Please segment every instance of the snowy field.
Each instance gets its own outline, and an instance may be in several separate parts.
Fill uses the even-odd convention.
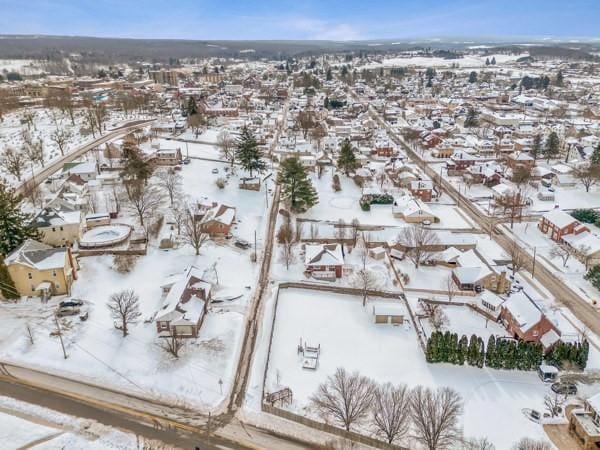
[[[128,274],[119,274],[114,270],[112,256],[99,256],[80,258],[79,278],[73,285],[72,297],[84,299],[90,318],[82,323],[77,317],[64,319],[65,337],[68,359],[63,359],[57,338],[50,338],[49,333],[55,328],[50,311],[62,298],[53,298],[49,304],[42,304],[37,300],[28,300],[26,304],[6,305],[0,311],[0,357],[50,369],[78,377],[198,407],[213,408],[218,406],[226,396],[233,380],[247,306],[256,283],[258,266],[250,261],[250,250],[245,251],[233,246],[233,240],[209,241],[204,244],[198,257],[189,245],[166,251],[158,249],[156,242],[151,241],[147,255],[138,258],[135,268]],[[167,276],[183,272],[191,263],[202,269],[216,265],[213,296],[238,294],[242,297],[231,302],[213,303],[204,321],[198,339],[191,340],[180,358],[175,360],[159,347],[155,324],[149,321],[162,303],[161,285]],[[237,207],[238,223],[231,232],[253,243],[256,231],[258,252],[262,251],[265,222],[265,192],[238,190],[236,177],[222,190],[213,183],[218,176],[223,176],[223,164],[194,160],[182,170],[184,192],[189,198],[213,200]],[[130,335],[125,338],[114,327],[106,303],[110,295],[123,289],[134,289],[139,296],[143,320],[131,327]],[[35,334],[35,344],[31,345],[25,335],[25,323],[31,323]],[[221,175],[211,173],[217,167]]]
[[[458,59],[448,59],[437,57],[421,57],[423,56],[400,58],[392,58],[384,59],[382,64],[372,64],[362,68],[397,67],[407,67],[411,66],[424,67],[450,67],[454,64],[458,64],[462,68],[471,67],[475,68],[486,67],[485,60],[495,58],[497,63],[500,64],[513,62],[520,58],[530,56],[526,53],[517,55],[491,54],[486,56],[468,55]]]
[[[290,386],[294,396],[293,409],[302,414],[307,414],[308,398],[327,377],[342,366],[351,371],[357,370],[379,382],[405,383],[409,386],[424,385],[431,387],[450,386],[460,393],[466,405],[462,423],[466,436],[486,436],[500,449],[507,449],[522,437],[543,438],[545,434],[541,426],[528,420],[522,413],[523,408],[543,409],[543,398],[549,391],[549,386],[542,383],[535,373],[462,367],[446,364],[427,365],[411,325],[394,326],[373,324],[369,306],[364,309],[359,298],[337,294],[289,289],[280,292],[266,384],[267,390],[276,388],[276,380],[279,373],[281,386]],[[303,369],[296,351],[300,338],[322,347],[318,370],[314,371]]]

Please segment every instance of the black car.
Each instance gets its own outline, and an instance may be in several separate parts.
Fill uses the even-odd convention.
[[[553,384],[552,384],[551,388],[553,392],[563,395],[576,395],[577,393],[577,389],[576,385],[572,383],[562,382],[558,382]]]
[[[60,308],[69,307],[83,306],[83,301],[78,299],[72,299],[68,301],[62,301],[58,304]]]
[[[235,241],[234,245],[242,249],[247,249],[251,247],[250,243],[242,239],[239,239]]]

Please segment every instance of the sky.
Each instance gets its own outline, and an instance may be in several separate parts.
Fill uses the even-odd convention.
[[[344,40],[449,37],[495,37],[528,36],[600,37],[600,0],[292,0],[35,0],[0,0],[0,34],[37,34],[140,38],[207,39],[285,39],[296,40],[311,39]]]

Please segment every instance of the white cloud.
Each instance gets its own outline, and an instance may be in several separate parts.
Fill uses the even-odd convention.
[[[340,40],[340,41],[361,39],[361,35],[355,28],[348,24],[342,23],[335,23],[325,20],[300,17],[288,19],[284,21],[287,26],[304,34],[306,39],[331,40]]]

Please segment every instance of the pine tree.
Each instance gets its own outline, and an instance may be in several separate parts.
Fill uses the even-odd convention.
[[[600,166],[600,142],[594,150],[590,158],[590,162],[592,165],[596,165]]]
[[[485,362],[485,346],[482,338],[478,336],[477,343],[478,348],[477,363],[477,367],[481,368],[484,366]]]
[[[452,333],[450,343],[449,362],[453,364],[458,364],[459,356],[458,357],[459,348],[458,337],[456,333]]]
[[[473,72],[470,72],[468,82],[471,83],[476,83],[477,81],[477,73],[475,71],[471,71]]]
[[[470,107],[467,112],[467,115],[465,119],[464,126],[464,127],[468,128],[475,127],[478,125],[478,115],[477,110],[474,109],[476,108]]]
[[[541,153],[542,151],[542,138],[540,134],[539,133],[534,136],[530,154],[534,161],[535,162]]]
[[[188,117],[198,113],[198,110],[195,98],[191,95],[188,100],[187,107],[186,109]]]
[[[578,366],[582,371],[586,368],[589,354],[589,342],[586,340],[584,340],[580,347],[579,351],[577,355],[576,362]]]
[[[489,66],[490,65],[490,61],[489,58],[486,58],[485,63],[486,66]]]
[[[425,354],[426,356],[426,361],[429,363],[434,363],[435,361],[434,357],[435,345],[435,331],[429,338],[427,341]]]
[[[591,268],[588,271],[584,276],[584,279],[588,281],[595,287],[600,290],[600,265],[596,265]]]
[[[7,267],[4,263],[4,259],[0,255],[0,290],[2,294],[5,299],[16,299],[20,297],[12,279],[9,274]]]
[[[315,205],[318,201],[318,195],[309,178],[306,170],[299,162],[296,158],[288,158],[281,163],[280,170],[277,181],[282,187],[282,197],[290,202],[291,209],[298,212],[305,211]]]
[[[332,73],[331,68],[328,68],[326,74],[326,79],[327,81],[331,81],[332,79]]]
[[[557,74],[555,82],[556,86],[563,86],[564,80],[562,70],[559,70],[559,71]]]
[[[486,351],[486,358],[485,363],[487,367],[496,368],[496,343],[494,334],[489,336]]]
[[[515,341],[511,340],[512,341],[507,341],[507,349],[504,368],[507,369],[514,369],[516,365],[516,351],[517,345]]]
[[[520,370],[526,370],[528,367],[528,343],[520,339],[516,348],[516,356],[515,367]]]
[[[357,167],[357,163],[356,158],[352,149],[350,141],[346,139],[342,144],[340,149],[340,153],[337,162],[338,167],[345,172],[348,177],[349,172]]]
[[[555,131],[551,132],[546,141],[546,143],[543,149],[543,153],[546,158],[549,164],[550,159],[557,156],[559,152],[560,142],[558,136]]]
[[[265,170],[266,164],[262,159],[263,155],[253,134],[248,128],[244,126],[237,144],[236,157],[242,167],[250,172],[250,176],[252,177],[254,171],[261,172]]]
[[[477,365],[477,361],[479,353],[478,343],[477,341],[478,337],[473,334],[470,338],[469,343],[467,354],[467,363],[472,366],[473,366]]]
[[[493,56],[491,62],[492,65],[495,65],[496,64],[496,60],[495,56]]]
[[[457,364],[462,365],[464,365],[466,359],[468,347],[468,339],[464,334],[460,339],[458,347]]]
[[[22,244],[27,238],[39,239],[40,235],[37,229],[33,228],[29,223],[31,217],[21,211],[20,204],[20,198],[15,194],[13,189],[8,187],[4,182],[0,181],[0,255],[7,255]]]

